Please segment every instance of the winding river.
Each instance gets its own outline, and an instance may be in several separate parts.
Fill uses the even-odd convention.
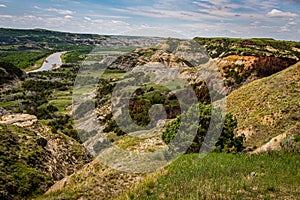
[[[56,53],[55,53],[46,58],[43,64],[42,63],[42,67],[36,70],[30,71],[29,73],[45,71],[47,71],[59,68],[63,63],[62,62],[61,56],[66,53],[68,52],[58,52]]]

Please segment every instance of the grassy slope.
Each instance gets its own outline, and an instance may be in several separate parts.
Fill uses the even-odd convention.
[[[185,155],[173,163],[168,169],[167,173],[158,173],[156,177],[151,176],[146,180],[138,185],[129,192],[117,198],[118,200],[131,199],[139,199],[143,200],[148,199],[183,199],[181,200],[190,199],[297,199],[300,194],[300,169],[299,164],[300,154],[281,153],[268,155],[267,154],[251,155],[211,154],[202,159],[197,154],[191,155]]]
[[[42,141],[40,136],[35,135],[37,134],[26,129],[17,127],[18,126],[4,125],[0,125],[0,140],[1,138],[0,148],[0,199],[7,199],[11,198],[16,199],[21,199],[31,195],[42,193],[53,183],[49,174],[46,174],[41,163],[46,154],[45,150],[39,141]]]
[[[238,132],[247,134],[249,139],[245,142],[248,147],[259,146],[267,142],[272,138],[296,126],[299,125],[300,117],[300,98],[299,94],[300,90],[300,63],[299,63],[283,71],[269,77],[255,81],[237,90],[230,94],[227,99],[228,107],[228,111],[234,114],[238,120]]]
[[[60,133],[55,134],[49,131],[47,127],[37,124],[29,128],[22,128],[12,125],[0,125],[0,193],[0,199],[24,199],[44,193],[54,182],[60,180],[65,176],[77,170],[91,160],[85,148],[74,140]]]
[[[125,191],[127,191],[143,177],[139,174],[132,174],[124,173],[109,168],[104,165],[97,159],[87,165],[81,170],[75,173],[71,176],[66,178],[66,182],[61,185],[55,185],[51,193],[43,195],[36,199],[44,200],[67,199],[112,199],[123,193]]]

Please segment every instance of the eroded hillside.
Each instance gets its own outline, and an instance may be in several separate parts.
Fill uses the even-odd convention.
[[[84,147],[71,138],[59,133],[54,134],[46,127],[38,123],[34,123],[30,125],[26,124],[26,127],[19,127],[24,124],[12,125],[10,121],[4,121],[5,116],[2,117],[3,121],[0,121],[0,134],[1,142],[0,146],[1,160],[1,167],[0,172],[1,176],[0,180],[1,184],[0,191],[0,199],[22,199],[31,197],[31,196],[40,194],[46,191],[52,184],[66,176],[73,173],[87,163],[91,161],[91,157]]]
[[[269,77],[258,80],[244,86],[230,94],[227,99],[229,113],[230,111],[238,118],[238,125],[237,134],[245,134],[247,139],[245,143],[247,147],[254,149],[271,140],[272,138],[277,136],[286,132],[289,135],[299,134],[298,130],[300,118],[300,95],[300,63],[297,63],[289,68]]]

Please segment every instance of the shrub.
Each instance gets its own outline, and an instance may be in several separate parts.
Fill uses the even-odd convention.
[[[183,147],[187,144],[187,141],[191,141],[186,153],[195,153],[199,152],[205,137],[210,125],[212,107],[209,105],[199,104],[199,108],[200,115],[199,120],[199,124],[195,123],[193,124],[182,124],[181,121],[182,117],[191,117],[191,112],[184,113],[168,124],[166,128],[163,133],[162,138],[165,143],[169,144],[175,137],[178,133],[177,140],[175,140],[179,142],[174,143],[176,149],[179,149]],[[223,128],[221,134],[219,138],[212,138],[212,144],[216,145],[213,149],[217,152],[241,152],[244,148],[243,144],[244,136],[234,137],[234,131],[237,126],[237,121],[232,114],[226,114]],[[190,133],[195,131],[193,130],[197,127],[197,134],[193,139]],[[216,130],[223,124],[219,123],[216,123],[214,129]],[[217,116],[221,116],[221,111],[217,109]],[[180,130],[185,130],[183,131],[179,131],[179,126],[187,126]],[[214,119],[215,123],[221,120],[219,119]],[[205,145],[210,145],[209,143]]]

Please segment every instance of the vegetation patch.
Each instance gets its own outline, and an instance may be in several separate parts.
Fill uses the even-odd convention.
[[[182,200],[187,199],[297,199],[300,194],[299,187],[300,182],[299,175],[299,154],[284,152],[276,153],[252,155],[239,154],[239,155],[219,153],[212,153],[201,159],[198,154],[184,155],[165,169],[163,173],[158,172],[156,176],[150,175],[146,180],[139,184],[129,192],[117,198],[118,200],[125,199],[171,199],[169,200],[178,199]]]

